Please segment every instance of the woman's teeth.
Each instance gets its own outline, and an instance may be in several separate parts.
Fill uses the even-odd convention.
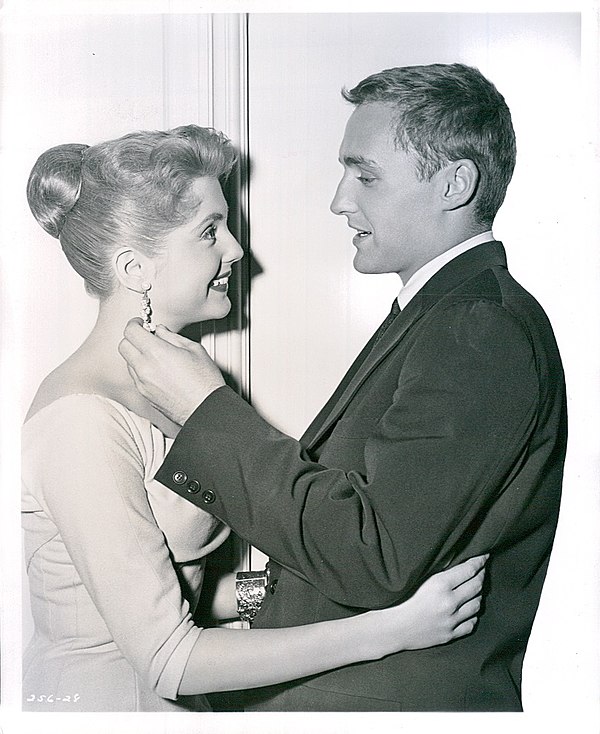
[[[224,277],[216,280],[211,281],[211,287],[216,287],[226,285],[228,282],[228,276]]]

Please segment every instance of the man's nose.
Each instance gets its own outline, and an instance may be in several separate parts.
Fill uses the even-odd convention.
[[[347,185],[343,178],[338,185],[333,199],[330,205],[330,209],[334,214],[339,215],[346,214],[354,210],[354,206],[348,194]]]

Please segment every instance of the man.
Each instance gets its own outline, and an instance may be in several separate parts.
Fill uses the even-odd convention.
[[[509,110],[496,88],[473,68],[457,64],[390,69],[367,78],[344,95],[354,106],[339,153],[344,172],[331,206],[354,229],[355,269],[365,273],[399,273],[402,283],[397,306],[359,356],[299,443],[273,428],[225,384],[202,348],[159,329],[160,340],[130,322],[122,348],[141,392],[184,427],[156,478],[228,524],[240,535],[270,555],[270,589],[254,626],[284,626],[349,615],[363,608],[382,607],[409,596],[425,577],[465,557],[489,551],[485,608],[473,635],[439,648],[407,652],[254,693],[257,710],[352,711],[454,711],[521,710],[521,665],[541,592],[557,520],[566,438],[566,412],[562,366],[550,325],[539,305],[508,273],[503,245],[492,238],[491,226],[513,172],[516,146]]]

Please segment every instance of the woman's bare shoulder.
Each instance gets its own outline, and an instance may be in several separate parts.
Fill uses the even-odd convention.
[[[50,373],[41,383],[25,418],[26,422],[43,409],[60,400],[69,396],[81,396],[107,399],[122,406],[132,413],[155,425],[166,436],[175,437],[178,431],[178,427],[148,404],[137,391],[134,385],[124,385],[118,381],[109,379],[102,371],[94,369],[92,361],[75,353]]]
[[[26,421],[45,408],[64,397],[79,394],[94,394],[101,395],[103,390],[101,382],[93,372],[87,369],[83,369],[76,356],[72,355],[44,378],[36,393],[26,416]]]

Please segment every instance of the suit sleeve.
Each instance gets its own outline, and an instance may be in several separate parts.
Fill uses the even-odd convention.
[[[484,300],[456,303],[437,316],[412,348],[402,366],[393,398],[372,434],[362,443],[364,473],[328,468],[312,461],[299,442],[274,429],[229,388],[220,388],[200,406],[182,430],[156,478],[227,522],[237,533],[339,603],[364,608],[388,605],[410,595],[423,579],[460,555],[476,525],[489,512],[522,457],[536,419],[539,389],[533,349],[522,325],[499,305]],[[194,495],[173,481],[179,471],[202,488]],[[470,547],[471,554],[493,549]]]

